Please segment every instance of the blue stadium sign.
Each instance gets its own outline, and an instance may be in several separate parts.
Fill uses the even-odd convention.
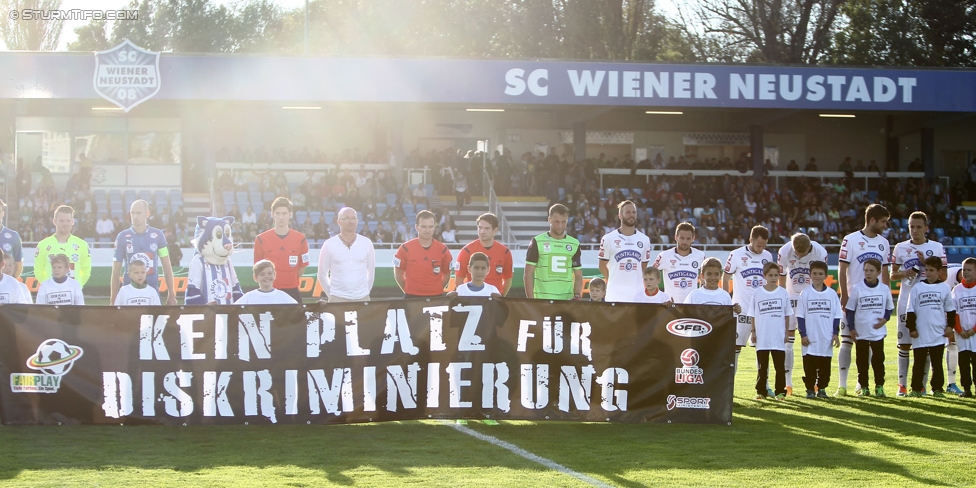
[[[976,71],[845,68],[534,61],[307,58],[183,55],[162,54],[154,74],[158,100],[217,100],[221,101],[435,103],[497,105],[593,105],[647,107],[754,108],[781,109],[976,112]],[[40,53],[0,52],[0,99],[50,98],[59,99],[96,99],[102,90],[82,81],[97,76],[90,56],[71,53]],[[150,62],[138,88],[152,89]],[[117,97],[119,86],[112,86],[109,94]],[[159,77],[168,78],[165,86],[158,85]],[[144,100],[141,90],[134,100]]]

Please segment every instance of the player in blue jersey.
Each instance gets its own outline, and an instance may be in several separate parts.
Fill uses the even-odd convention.
[[[13,277],[19,279],[23,269],[23,256],[21,239],[18,233],[2,224],[6,209],[6,204],[0,199],[0,247],[5,253],[13,256],[14,264],[15,267]]]
[[[120,272],[125,268],[122,284],[128,284],[130,280],[127,272],[128,263],[133,260],[140,260],[147,264],[146,282],[155,289],[159,290],[158,270],[161,265],[163,270],[167,293],[166,305],[177,305],[176,292],[174,288],[173,272],[166,241],[163,231],[149,226],[147,222],[150,214],[148,203],[144,200],[136,200],[130,207],[131,227],[120,232],[116,238],[110,288],[110,303],[114,303],[120,287]]]

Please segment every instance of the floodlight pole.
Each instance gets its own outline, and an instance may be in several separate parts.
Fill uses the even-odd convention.
[[[307,56],[308,40],[308,16],[309,12],[308,7],[308,0],[305,0],[305,8],[304,31],[304,41],[303,54]]]

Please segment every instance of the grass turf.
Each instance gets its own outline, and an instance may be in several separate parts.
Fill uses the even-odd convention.
[[[973,486],[972,466],[976,436],[976,402],[970,399],[896,398],[897,353],[890,339],[887,352],[888,399],[851,397],[817,401],[793,396],[784,401],[753,400],[755,373],[754,349],[746,349],[739,360],[733,426],[599,424],[507,421],[493,427],[472,420],[468,426],[617,487],[665,485],[676,486]],[[582,482],[460,433],[435,421],[335,426],[141,427],[7,427],[0,429],[0,486],[324,486],[582,486]],[[836,373],[828,393],[836,391]],[[853,392],[854,373],[847,388]],[[794,383],[801,385],[798,371]]]

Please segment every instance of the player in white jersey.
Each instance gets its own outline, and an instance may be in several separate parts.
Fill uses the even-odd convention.
[[[973,394],[971,389],[976,371],[976,258],[965,258],[962,265],[963,280],[952,289],[952,296],[956,310],[957,320],[955,327],[955,342],[958,346],[958,353],[962,379],[963,392],[960,396],[967,398],[972,398]]]
[[[827,261],[827,251],[821,244],[812,241],[805,233],[798,233],[793,235],[790,241],[780,248],[777,258],[780,271],[779,285],[785,288],[790,298],[791,305],[795,311],[798,299],[803,290],[809,287],[811,283],[810,272],[810,263],[814,261]],[[787,334],[788,343],[786,349],[785,363],[787,395],[793,395],[792,371],[794,366],[795,332],[797,328],[797,316],[791,317],[790,329]]]
[[[665,292],[674,299],[675,303],[684,303],[685,299],[694,289],[698,288],[700,268],[705,256],[703,251],[691,247],[697,235],[695,227],[690,222],[683,222],[677,225],[674,238],[676,243],[675,247],[661,252],[651,266],[661,270]]]
[[[910,352],[912,342],[905,324],[907,307],[912,287],[916,282],[925,280],[923,260],[930,256],[940,257],[946,265],[946,255],[944,247],[941,243],[927,239],[928,229],[928,218],[924,212],[916,211],[909,216],[909,229],[910,239],[896,245],[891,255],[891,280],[900,280],[901,284],[897,302],[898,326],[897,334],[898,354],[898,396],[905,396],[907,392],[909,361]]]
[[[763,266],[767,263],[774,262],[771,253],[765,249],[769,236],[769,231],[764,226],[754,226],[750,233],[750,241],[748,245],[736,249],[731,252],[724,268],[723,289],[731,293],[733,303],[740,306],[744,311],[752,301],[754,291],[764,286]],[[742,347],[746,345],[752,329],[752,325],[748,316],[742,313],[737,314],[736,351],[734,370],[737,370],[738,357]],[[731,275],[733,277],[731,289],[728,282]]]
[[[846,236],[843,241],[839,253],[838,279],[841,293],[841,304],[845,309],[849,298],[849,292],[857,284],[864,280],[863,263],[868,259],[876,259],[882,263],[881,282],[890,287],[888,268],[889,243],[882,233],[886,227],[891,214],[883,205],[871,204],[865,210],[865,222],[863,228]],[[852,357],[853,342],[848,331],[845,316],[841,322],[841,345],[838,357],[839,386],[835,396],[846,396],[847,392],[846,388]]]
[[[628,200],[618,203],[618,217],[620,221],[620,228],[608,233],[602,238],[598,255],[600,271],[606,279],[607,285],[605,302],[639,302],[643,300],[643,281],[642,274],[650,259],[650,240],[646,235],[636,229],[637,217],[636,205]]]

